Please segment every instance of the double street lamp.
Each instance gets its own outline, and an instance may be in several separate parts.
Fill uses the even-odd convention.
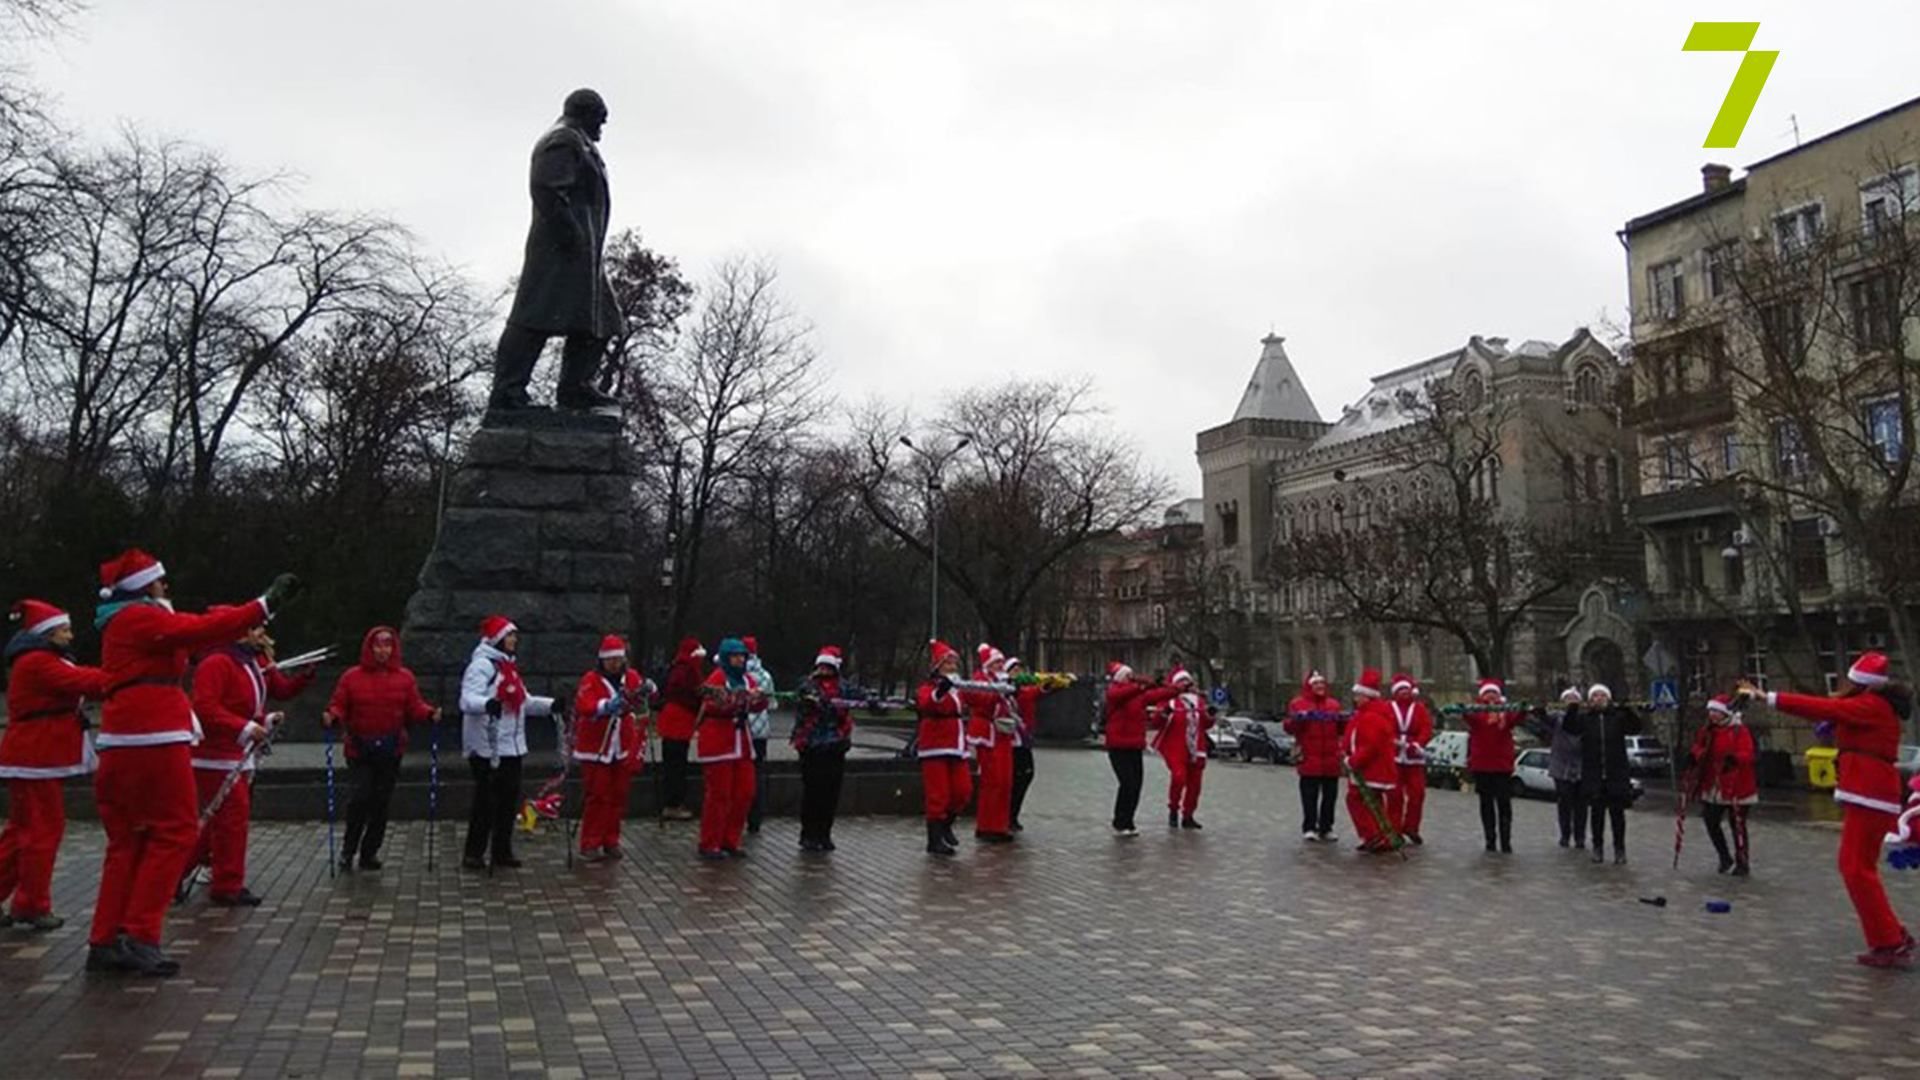
[[[927,467],[928,504],[931,558],[930,603],[930,641],[939,639],[938,622],[940,585],[939,568],[939,534],[940,500],[943,493],[942,474],[948,462],[973,441],[970,436],[961,437],[958,442],[943,451],[931,451],[917,446],[909,437],[902,435],[898,441],[916,455]]]

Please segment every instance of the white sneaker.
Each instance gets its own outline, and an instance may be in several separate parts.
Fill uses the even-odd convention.
[[[1314,832],[1307,832],[1302,834],[1303,841],[1316,843],[1320,841],[1320,836]]]
[[[1140,834],[1138,829],[1133,827],[1115,830],[1115,835],[1124,838],[1129,838],[1138,837]]]

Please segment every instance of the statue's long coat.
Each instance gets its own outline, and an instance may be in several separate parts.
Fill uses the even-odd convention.
[[[554,333],[610,338],[618,331],[620,318],[617,304],[605,274],[603,254],[611,199],[604,163],[593,143],[582,131],[562,123],[548,130],[535,145],[531,158],[530,184],[533,212],[525,248],[524,262],[509,320],[517,326]]]

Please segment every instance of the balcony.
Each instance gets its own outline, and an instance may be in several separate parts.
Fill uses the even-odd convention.
[[[1739,492],[1737,484],[1730,480],[1718,480],[1635,497],[1629,504],[1629,513],[1636,524],[1643,526],[1666,522],[1735,514],[1739,507]]]
[[[1723,383],[1695,390],[1669,394],[1637,401],[1626,410],[1625,422],[1646,434],[1661,434],[1732,422],[1735,414],[1734,396],[1730,385]]]

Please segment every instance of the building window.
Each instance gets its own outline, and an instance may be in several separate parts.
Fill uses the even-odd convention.
[[[1731,597],[1738,597],[1743,593],[1745,581],[1744,560],[1736,548],[1734,558],[1723,558],[1723,565],[1725,581],[1725,591]]]
[[[1727,241],[1710,246],[1703,252],[1704,273],[1708,296],[1716,299],[1724,296],[1733,288],[1733,275],[1736,269],[1739,246],[1737,241]]]
[[[1774,217],[1775,240],[1781,254],[1791,254],[1804,252],[1817,240],[1823,230],[1823,207],[1817,203],[1811,203],[1782,212]]]
[[[1665,545],[1667,593],[1675,594],[1699,588],[1703,577],[1703,563],[1700,546],[1692,541],[1691,537],[1684,532],[1673,532],[1666,537]]]
[[[1691,479],[1692,467],[1690,449],[1686,442],[1677,439],[1664,444],[1662,460],[1662,478],[1665,487],[1670,490],[1686,486]]]
[[[1217,509],[1220,524],[1221,538],[1222,545],[1226,547],[1236,546],[1238,541],[1238,519],[1237,504],[1226,504]]]
[[[1581,366],[1576,372],[1573,385],[1573,397],[1576,404],[1584,406],[1597,406],[1602,404],[1604,395],[1603,382],[1599,368],[1591,363]]]
[[[1738,473],[1740,466],[1740,451],[1737,431],[1730,430],[1720,433],[1720,461],[1723,475],[1732,476]]]
[[[1920,171],[1913,166],[1907,166],[1894,172],[1877,178],[1862,185],[1860,192],[1863,228],[1868,235],[1879,235],[1890,227],[1897,229],[1905,216],[1920,208]]]
[[[1896,348],[1900,343],[1901,315],[1896,283],[1890,273],[1880,272],[1852,280],[1846,285],[1851,329],[1857,348],[1866,351]]]
[[[1571,456],[1564,456],[1562,460],[1563,472],[1563,497],[1566,502],[1571,503],[1578,501],[1579,495],[1577,487],[1577,469],[1575,461]]]
[[[1610,454],[1607,460],[1609,498],[1614,506],[1620,506],[1624,501],[1623,479],[1621,463],[1618,456]]]
[[[1601,498],[1601,492],[1598,469],[1599,461],[1595,455],[1587,455],[1584,460],[1584,472],[1585,488],[1584,495],[1587,500],[1598,502]]]
[[[1904,457],[1904,436],[1899,398],[1888,397],[1867,403],[1864,409],[1864,418],[1870,443],[1883,462],[1890,465],[1898,463]]]
[[[1801,479],[1806,477],[1810,470],[1810,464],[1803,440],[1796,424],[1791,420],[1776,420],[1773,426],[1776,475],[1784,479]]]
[[[1684,273],[1679,259],[1650,267],[1649,274],[1653,310],[1656,316],[1663,319],[1675,319],[1685,311]]]
[[[1699,697],[1709,696],[1713,692],[1710,668],[1711,654],[1697,649],[1687,657],[1687,687],[1690,694]],[[1700,644],[1708,644],[1703,638]]]
[[[1758,639],[1751,638],[1747,641],[1743,659],[1743,676],[1748,681],[1763,689],[1767,686],[1768,653],[1763,643]]]
[[[1724,386],[1728,383],[1729,369],[1724,338],[1716,334],[1706,344],[1706,360],[1709,386]]]
[[[1759,311],[1762,350],[1769,359],[1797,368],[1804,354],[1805,336],[1804,310],[1798,300],[1787,300],[1768,305]]]
[[[1487,391],[1485,381],[1477,371],[1469,371],[1462,381],[1462,392],[1467,408],[1477,410],[1485,404],[1487,399]]]
[[[1822,521],[1819,517],[1792,521],[1784,527],[1794,576],[1794,584],[1799,589],[1824,589],[1829,584],[1826,542]]]

